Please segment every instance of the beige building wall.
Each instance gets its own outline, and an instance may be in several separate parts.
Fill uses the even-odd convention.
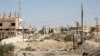
[[[9,15],[5,15],[5,14],[1,16],[0,17],[0,39],[9,38],[7,37],[12,37],[16,36],[18,31],[16,30],[22,29],[22,20],[19,16],[15,14],[16,15],[12,15],[11,12]]]
[[[2,24],[2,26],[0,26],[0,29],[22,29],[22,20],[19,18],[7,18],[3,19],[0,19],[0,24]],[[11,25],[14,24],[16,25]]]

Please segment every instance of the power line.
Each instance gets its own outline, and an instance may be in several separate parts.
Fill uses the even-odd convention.
[[[45,23],[48,22],[46,23],[50,22],[50,23],[59,21],[72,18],[74,19],[75,18],[81,17],[77,15],[79,13],[76,14],[71,16],[61,17],[63,18],[58,18],[51,20],[41,21],[36,23]],[[89,15],[93,15],[95,13],[96,14],[100,14],[98,11],[98,13],[96,12],[93,12],[89,13],[85,13],[85,17],[87,17]]]

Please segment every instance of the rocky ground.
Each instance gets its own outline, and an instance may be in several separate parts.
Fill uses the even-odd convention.
[[[52,40],[46,40],[43,42],[32,42],[29,44],[24,42],[20,42],[14,45],[16,45],[15,53],[17,53],[14,55],[19,56],[26,56],[24,55],[29,56],[82,56],[83,53],[87,53],[88,55],[92,55],[90,54],[94,55],[98,55],[99,51],[99,44],[95,42],[91,42],[87,41],[83,44],[78,47],[75,48],[77,49],[73,49],[73,48],[72,44],[73,46],[72,42],[66,42],[68,43],[54,41]],[[25,49],[28,47],[29,47],[29,49]]]
[[[24,52],[25,53],[27,53],[25,54],[29,56],[31,53],[31,56],[61,56],[68,55],[69,48],[70,50],[72,47],[72,42],[66,42],[68,43],[53,41],[55,40],[46,40],[42,42],[30,42],[28,45],[28,42],[20,42],[15,44],[16,47],[15,52],[17,56],[22,56]],[[26,50],[27,47],[29,47],[29,50]],[[70,55],[74,55],[72,54],[70,53]],[[73,51],[73,50],[72,49],[72,51]],[[30,54],[29,55],[29,53],[30,53]]]
[[[25,51],[21,50],[15,55],[18,56],[26,56],[24,55],[29,56],[81,56],[81,55],[73,53],[69,53],[65,51],[52,51],[54,50],[50,51]]]
[[[52,37],[52,39],[50,35],[48,38],[48,35],[43,35],[41,36],[40,36],[33,41],[24,41],[26,42],[21,41],[15,42],[13,43],[15,47],[14,54],[14,56],[81,56],[85,55],[90,56],[99,56],[100,52],[100,43],[99,38],[98,38],[87,40],[86,39],[82,45],[75,45],[75,47],[73,50],[73,42],[72,41],[68,41],[66,42],[62,39],[61,38],[63,35],[61,36]],[[57,37],[61,37],[59,38]]]

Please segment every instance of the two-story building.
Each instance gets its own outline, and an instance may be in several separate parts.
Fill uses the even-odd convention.
[[[14,14],[10,13],[8,15],[4,13],[3,15],[0,15],[0,39],[2,39],[16,36],[18,34],[19,30],[23,29],[22,28],[22,19],[20,18],[18,13],[12,13]]]

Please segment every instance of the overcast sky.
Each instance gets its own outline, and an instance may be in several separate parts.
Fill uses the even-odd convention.
[[[75,25],[75,21],[80,21],[80,15],[81,11],[80,7],[81,9],[80,3],[81,5],[81,0],[21,0],[21,8],[22,18],[26,26],[33,25],[31,26],[42,27],[43,25],[46,26],[54,26],[52,27],[56,26],[65,25],[63,26],[71,25]],[[84,24],[87,25],[95,25],[95,19],[93,18],[98,17],[100,23],[100,0],[83,0],[84,8]],[[19,0],[0,0],[0,13],[2,14],[3,12],[8,13],[11,11],[14,12],[18,12],[19,10],[19,3],[18,5]]]

